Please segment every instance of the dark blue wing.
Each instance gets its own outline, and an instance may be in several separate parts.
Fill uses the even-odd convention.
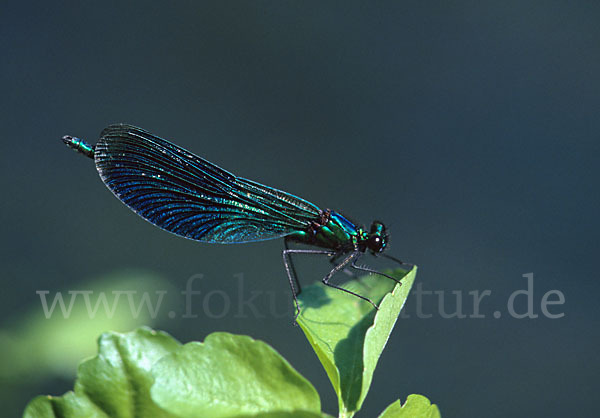
[[[117,197],[138,214],[158,227],[187,238],[205,242],[228,243],[239,243],[277,238],[306,228],[308,224],[319,217],[319,208],[307,201],[280,190],[275,189],[238,177],[187,151],[142,129],[127,125],[112,125],[104,129],[95,148],[95,164],[103,181]]]

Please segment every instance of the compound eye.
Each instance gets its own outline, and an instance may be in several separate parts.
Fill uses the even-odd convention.
[[[381,251],[383,246],[383,241],[381,237],[377,235],[374,235],[369,238],[369,248],[374,251],[377,252]]]

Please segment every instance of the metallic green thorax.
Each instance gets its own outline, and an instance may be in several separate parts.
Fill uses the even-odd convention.
[[[312,223],[305,231],[300,231],[289,236],[290,240],[343,252],[355,250],[365,251],[368,248],[375,252],[379,252],[386,246],[387,236],[384,225],[379,222],[374,222],[369,232],[351,222],[347,219],[335,211],[328,210],[322,213],[320,221]]]

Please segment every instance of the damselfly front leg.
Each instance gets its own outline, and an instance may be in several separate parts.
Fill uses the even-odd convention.
[[[383,276],[392,280],[399,284],[401,284],[401,282],[397,279],[391,276],[373,269],[363,266],[357,265],[356,263],[359,257],[356,257],[352,262],[351,267],[357,270],[367,272],[371,274],[375,274]]]

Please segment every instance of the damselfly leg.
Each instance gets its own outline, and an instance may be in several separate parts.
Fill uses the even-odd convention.
[[[391,276],[365,266],[357,265],[356,263],[360,257],[356,257],[352,262],[351,267],[357,270],[366,272],[371,274],[375,274],[383,276],[392,280],[399,284],[401,284],[401,282],[397,279]]]
[[[368,302],[377,310],[378,307],[371,299],[337,285],[330,282],[331,277],[336,273],[345,268],[350,264],[353,268],[360,270],[382,275],[396,281],[398,281],[392,277],[371,269],[363,268],[355,264],[356,260],[363,254],[359,250],[348,254],[325,250],[297,249],[289,249],[286,241],[286,247],[282,252],[284,264],[292,293],[296,309],[295,320],[300,312],[299,304],[297,298],[300,293],[300,286],[291,255],[294,254],[302,254],[325,255],[333,258],[338,259],[342,256],[346,256],[343,260],[335,265],[332,269],[322,280],[325,285],[342,291],[359,298]]]
[[[358,259],[363,253],[356,251],[347,256],[347,257],[330,271],[322,280],[323,283],[328,286],[345,292],[368,302],[376,309],[378,309],[378,307],[371,299],[329,282],[329,281],[333,274],[344,268],[344,267],[350,263],[353,265],[356,259]]]
[[[332,256],[336,254],[334,251],[322,250],[298,249],[291,249],[287,248],[282,251],[283,260],[293,297],[296,308],[296,313],[294,319],[294,324],[300,312],[299,304],[297,297],[301,290],[296,274],[291,255],[294,254],[312,254]],[[298,291],[296,291],[296,284],[298,287]]]

